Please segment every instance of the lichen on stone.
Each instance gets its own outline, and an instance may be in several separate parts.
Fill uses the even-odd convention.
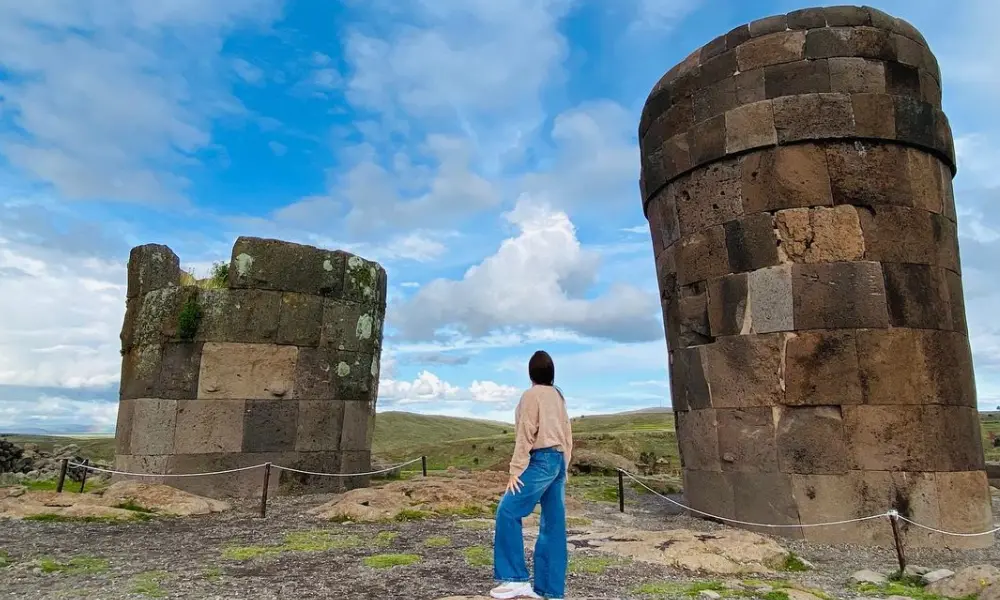
[[[242,277],[248,275],[253,263],[253,257],[245,253],[240,253],[236,258],[237,274]]]
[[[349,365],[345,362],[341,361],[337,366],[337,374],[341,377],[345,377],[350,374],[351,369]]]
[[[356,328],[356,337],[359,339],[367,339],[371,338],[373,330],[373,319],[371,314],[365,313],[359,317]]]

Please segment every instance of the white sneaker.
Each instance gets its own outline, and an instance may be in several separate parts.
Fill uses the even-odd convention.
[[[507,582],[491,590],[490,597],[497,599],[504,599],[527,598],[540,599],[542,596],[535,594],[530,583],[524,582]]]

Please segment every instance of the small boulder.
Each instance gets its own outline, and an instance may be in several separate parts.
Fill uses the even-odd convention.
[[[864,569],[856,572],[851,575],[851,580],[857,583],[868,583],[878,585],[885,584],[888,580],[886,576],[882,574],[869,569]]]
[[[925,567],[914,565],[907,565],[904,570],[904,575],[911,577],[920,577],[932,571],[932,569]]]
[[[946,569],[938,569],[921,574],[921,579],[924,584],[928,585],[955,575],[953,571]]]
[[[987,587],[1000,582],[1000,568],[989,565],[975,565],[960,570],[950,577],[942,579],[927,586],[926,590],[931,593],[950,598],[963,598],[980,594]]]
[[[715,591],[711,590],[702,590],[699,594],[700,597],[709,600],[719,600],[723,597],[721,594]]]

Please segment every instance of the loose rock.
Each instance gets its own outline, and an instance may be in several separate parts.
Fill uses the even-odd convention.
[[[860,583],[869,583],[879,585],[883,584],[887,582],[887,577],[880,573],[868,569],[864,569],[856,572],[851,575],[851,579],[855,582]]]
[[[950,577],[945,578],[931,584],[926,588],[928,592],[951,598],[962,598],[980,594],[986,587],[997,584],[1000,580],[1000,569],[991,565],[977,565],[962,569]]]
[[[939,569],[937,570],[931,571],[921,574],[921,580],[928,585],[952,576],[956,574],[952,571],[947,569]]]

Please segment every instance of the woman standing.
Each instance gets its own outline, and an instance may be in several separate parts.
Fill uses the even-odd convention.
[[[532,385],[522,395],[515,413],[516,438],[507,488],[497,508],[494,547],[494,576],[502,584],[491,591],[491,597],[499,599],[530,598],[563,599],[568,557],[567,548],[565,494],[566,475],[572,452],[572,432],[564,398],[560,390],[554,386],[554,363],[545,351],[538,351],[529,359],[528,372]],[[534,587],[528,572],[523,549],[522,519],[530,514],[539,503],[541,507],[540,529],[534,552]]]

